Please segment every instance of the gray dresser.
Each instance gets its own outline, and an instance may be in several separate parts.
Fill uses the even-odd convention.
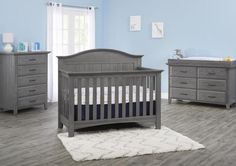
[[[232,104],[236,102],[236,61],[229,62],[223,61],[214,61],[192,60],[188,60],[168,59],[169,71],[169,98],[168,100],[170,104],[172,99],[183,100],[188,100],[198,102],[225,105],[228,110]]]
[[[44,105],[44,108],[47,109],[47,56],[49,52],[37,52],[15,53],[0,53],[0,109],[3,111],[9,110],[13,110],[16,115],[19,109],[29,108],[38,105]]]

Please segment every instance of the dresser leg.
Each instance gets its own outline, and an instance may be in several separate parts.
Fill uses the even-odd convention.
[[[230,110],[230,104],[226,104],[226,109],[229,110]]]
[[[48,106],[47,108],[47,103],[44,103],[44,110],[47,110]]]
[[[13,111],[13,114],[16,115],[18,114],[18,111],[16,107]]]

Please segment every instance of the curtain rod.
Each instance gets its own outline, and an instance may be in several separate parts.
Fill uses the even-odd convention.
[[[90,6],[88,6],[86,7],[86,6],[73,6],[73,5],[65,5],[65,4],[62,4],[62,7],[70,7],[70,8],[81,8],[81,9],[87,9],[90,8]],[[53,6],[53,4],[56,4],[59,5],[60,4],[54,3],[54,2],[49,2],[47,3],[48,6]],[[94,7],[94,9],[98,9],[98,7]],[[91,6],[91,7],[93,7]]]
[[[87,6],[77,6],[67,5],[63,5],[62,3],[62,7],[66,7],[75,8],[79,8],[86,9],[90,8],[90,6],[86,7]],[[98,7],[94,7],[94,9],[98,9]]]

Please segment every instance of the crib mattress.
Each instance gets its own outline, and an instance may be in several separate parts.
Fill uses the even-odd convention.
[[[85,89],[86,88],[81,88],[81,104],[84,105],[85,105],[86,96]],[[97,90],[96,102],[98,105],[102,102],[100,102],[101,98],[101,88],[97,86]],[[93,92],[94,88],[90,86],[89,91],[89,105],[92,105],[93,103]],[[116,94],[115,88],[113,85],[111,88],[111,104],[115,104],[115,92]],[[104,104],[108,104],[108,87],[104,87]],[[119,86],[118,89],[118,95],[119,97],[118,102],[121,103],[124,95],[122,93],[122,86]],[[78,90],[76,87],[74,90],[74,105],[77,105],[78,103]],[[143,88],[141,85],[139,88],[140,97],[138,101],[143,102],[144,93],[143,92]],[[126,103],[129,103],[129,86],[124,87],[126,88],[125,98]],[[136,86],[132,86],[133,90],[132,98],[134,104],[136,101]],[[151,93],[149,88],[146,88],[146,101],[149,101]],[[153,100],[155,100],[155,91],[154,89],[152,93],[153,97]]]

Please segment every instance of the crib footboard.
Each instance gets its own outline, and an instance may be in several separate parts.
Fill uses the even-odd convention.
[[[106,124],[119,123],[136,122],[140,123],[153,122],[158,130],[161,126],[161,71],[151,70],[143,70],[138,72],[107,73],[93,74],[94,73],[86,74],[71,74],[59,72],[59,90],[58,127],[62,128],[64,124],[68,129],[69,135],[70,137],[74,136],[74,130],[80,128]]]

